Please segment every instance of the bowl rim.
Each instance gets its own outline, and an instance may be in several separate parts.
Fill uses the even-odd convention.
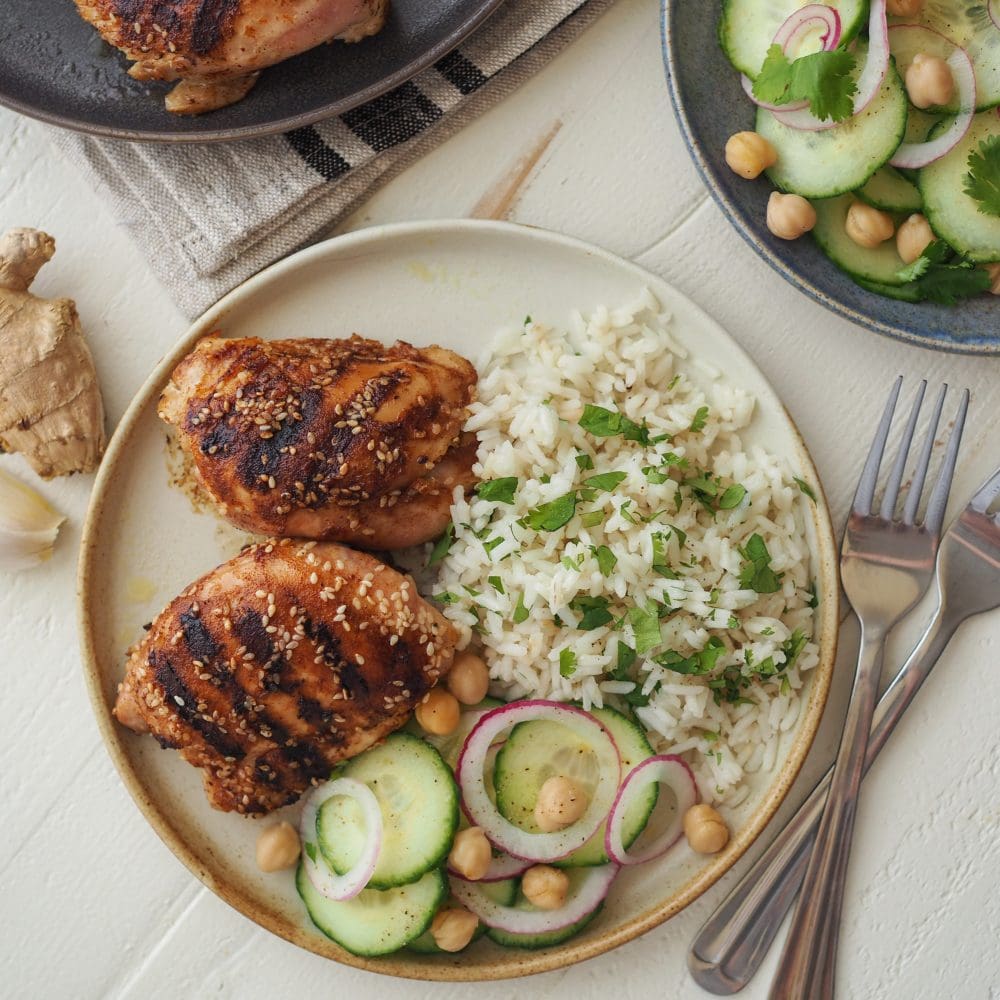
[[[661,0],[661,45],[667,85],[672,107],[687,150],[706,188],[727,220],[757,255],[788,282],[816,302],[845,319],[881,335],[915,346],[948,353],[989,356],[1000,354],[1000,343],[964,343],[960,341],[943,341],[885,322],[849,306],[827,294],[799,272],[785,264],[758,237],[741,211],[728,197],[718,181],[716,172],[704,154],[695,134],[688,112],[682,101],[676,71],[678,62],[673,25],[674,12],[683,0]]]
[[[146,143],[219,143],[267,137],[310,126],[345,113],[382,96],[413,78],[455,49],[493,15],[505,0],[479,0],[477,9],[436,43],[381,79],[347,96],[306,112],[290,114],[260,123],[190,132],[136,129],[83,121],[66,114],[33,104],[0,89],[0,106],[40,122],[84,135]]]
[[[90,615],[95,596],[91,584],[99,543],[100,522],[106,495],[141,417],[177,363],[200,337],[211,331],[231,308],[270,283],[335,252],[366,247],[378,251],[380,242],[415,236],[437,238],[460,232],[514,234],[592,255],[635,273],[638,279],[670,287],[668,282],[633,263],[585,241],[533,227],[487,220],[444,220],[381,225],[339,236],[299,251],[243,282],[195,320],[174,347],[162,358],[133,397],[111,439],[95,481],[82,531],[77,580],[77,612],[84,678],[99,732],[124,785],[151,827],[177,858],[208,888],[242,914],[282,938],[316,954],[369,972],[422,981],[462,982],[510,979],[563,968],[615,949],[663,923],[689,905],[721,878],[760,836],[790,790],[813,743],[825,707],[836,659],[840,616],[840,593],[836,542],[825,493],[809,451],[793,419],[763,375],[759,375],[780,405],[793,438],[801,471],[816,488],[816,501],[811,505],[815,537],[816,577],[822,611],[818,634],[821,661],[810,672],[810,693],[799,727],[782,770],[741,829],[724,850],[664,902],[647,909],[595,940],[572,942],[556,948],[519,953],[514,961],[467,968],[459,964],[432,963],[405,951],[380,958],[367,958],[350,954],[302,922],[296,926],[276,912],[260,905],[238,886],[203,864],[147,790],[123,745],[124,735],[113,721],[104,691]],[[737,341],[688,297],[675,290],[707,322],[718,328],[730,343],[739,362],[760,371]]]

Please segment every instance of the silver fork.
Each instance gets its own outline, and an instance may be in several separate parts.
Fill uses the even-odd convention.
[[[828,771],[782,832],[748,871],[699,931],[689,954],[689,968],[696,983],[714,994],[727,995],[737,992],[749,982],[764,959],[799,888],[831,778]],[[1000,501],[1000,468],[982,486],[943,537],[938,554],[936,576],[937,605],[929,625],[880,700],[874,718],[865,763],[867,772],[957,630],[968,618],[1000,608],[1000,512],[990,513],[990,507]]]
[[[831,777],[830,788],[790,928],[770,993],[773,1000],[832,998],[839,928],[850,848],[887,634],[924,594],[930,582],[968,404],[968,391],[963,397],[935,487],[931,494],[922,525],[915,522],[947,386],[942,388],[901,518],[895,516],[903,474],[927,383],[921,383],[877,514],[872,513],[877,481],[902,382],[901,376],[896,382],[879,425],[857,489],[842,548],[841,569],[842,585],[861,624],[861,647],[842,738]]]

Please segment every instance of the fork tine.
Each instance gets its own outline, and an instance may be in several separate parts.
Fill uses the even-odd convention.
[[[903,379],[900,375],[894,385],[867,458],[856,492],[853,505],[853,511],[860,516],[866,516],[870,514],[882,458]]]
[[[936,485],[929,501],[924,520],[925,528],[934,534],[939,534],[942,526],[963,431],[970,398],[969,390],[965,389],[962,395],[961,402]]]
[[[943,384],[938,396],[928,429],[924,445],[909,490],[905,507],[903,521],[904,525],[910,526],[915,523],[927,473],[932,455],[934,442],[948,388],[947,384]]]
[[[968,506],[976,512],[985,514],[988,509],[1000,494],[1000,469],[998,469],[984,484],[974,496]]]
[[[913,436],[928,382],[924,379],[919,385],[910,416],[900,443],[897,457],[890,474],[882,502],[880,515],[883,520],[891,521],[895,510],[899,492]]]

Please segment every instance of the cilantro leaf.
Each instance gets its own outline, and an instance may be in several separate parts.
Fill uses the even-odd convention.
[[[539,506],[530,512],[526,518],[527,526],[537,531],[555,531],[567,524],[575,514],[578,497],[575,491]]]
[[[654,658],[654,662],[674,672],[689,675],[703,675],[709,673],[716,668],[717,661],[725,651],[725,645],[718,637],[712,636],[704,648],[688,657],[683,657],[674,650],[670,650],[663,654]]]
[[[579,630],[588,631],[610,623],[613,619],[613,615],[608,611],[609,600],[603,596],[594,597],[583,595],[578,595],[570,602],[569,607],[582,617],[577,626]]]
[[[637,658],[636,650],[629,646],[624,642],[619,640],[617,648],[616,665],[612,672],[612,676],[617,680],[630,680],[628,672],[635,662]]]
[[[814,503],[817,502],[817,496],[810,484],[801,478],[797,477],[793,477],[801,492],[813,501]]]
[[[778,44],[770,47],[761,70],[753,86],[754,95],[761,100],[778,106],[801,100],[808,101],[811,111],[817,118],[843,122],[854,114],[854,96],[858,90],[854,75],[856,60],[852,54],[843,49],[817,52],[789,61]]]
[[[599,569],[602,575],[606,577],[612,572],[618,561],[617,557],[609,547],[605,545],[601,545],[595,548],[591,546],[591,550],[597,560]]]
[[[601,524],[604,520],[605,516],[603,511],[598,510],[587,512],[581,515],[581,525],[586,528],[594,527]]]
[[[439,603],[447,605],[452,605],[457,603],[461,600],[459,596],[449,591],[445,591],[438,594],[433,595],[432,599]]]
[[[742,502],[747,493],[746,488],[739,484],[734,484],[726,489],[722,494],[718,502],[718,506],[720,510],[730,510],[739,506]]]
[[[945,305],[954,305],[958,301],[989,290],[991,281],[989,272],[953,252],[949,245],[941,240],[934,240],[914,262],[898,272],[898,278],[914,290],[921,299]]]
[[[780,576],[770,568],[770,555],[764,540],[759,534],[755,533],[748,540],[745,546],[739,550],[745,560],[740,572],[740,585],[745,589],[751,589],[760,594],[774,593],[780,590]]]
[[[627,473],[618,471],[600,474],[584,480],[584,485],[591,488],[607,492],[611,491],[627,478]]]
[[[805,633],[800,629],[796,629],[788,640],[782,645],[782,650],[785,655],[785,662],[780,669],[786,670],[792,666],[809,640]]]
[[[527,620],[529,616],[529,610],[524,603],[524,594],[518,596],[518,601],[512,616],[512,619],[515,624],[520,624]]]
[[[448,553],[454,541],[454,524],[450,523],[440,537],[435,543],[428,559],[428,566],[432,566],[442,561]]]
[[[590,404],[586,404],[578,425],[596,437],[611,437],[621,435],[627,440],[635,441],[644,445],[649,444],[649,432],[647,427],[638,425],[619,412]]]
[[[507,504],[514,504],[514,496],[519,484],[517,477],[506,477],[498,479],[479,483],[476,489],[477,495],[482,499]]]
[[[567,648],[560,650],[559,659],[559,671],[561,676],[565,678],[571,677],[576,671],[576,664],[577,658],[575,652]]]
[[[504,595],[505,591],[501,576],[488,576],[488,582],[498,594]]]
[[[590,455],[585,453],[578,453],[575,458],[578,468],[582,470],[592,470],[594,467],[594,462]]]
[[[658,645],[662,642],[658,610],[655,604],[648,609],[644,609],[637,606],[630,608],[627,615],[628,620],[633,629],[636,646],[636,652],[641,655]]]
[[[979,144],[979,150],[971,153],[968,160],[969,169],[964,182],[965,193],[977,202],[980,213],[996,216],[1000,216],[1000,135],[991,135]]]
[[[701,406],[698,409],[689,427],[689,431],[697,433],[702,431],[706,425],[709,414],[709,408],[706,406]]]

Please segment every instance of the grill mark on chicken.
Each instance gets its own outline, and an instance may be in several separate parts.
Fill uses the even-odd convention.
[[[144,36],[149,30],[155,33],[155,41],[163,40],[163,45],[171,44],[200,56],[208,54],[228,37],[233,19],[239,10],[241,0],[111,0],[108,6],[124,22],[119,34],[124,45],[134,44],[135,38],[128,38],[134,24],[140,24],[141,32],[132,34]]]
[[[301,419],[285,421],[271,438],[259,439],[255,446],[246,448],[236,453],[236,470],[241,482],[250,489],[266,492],[270,489],[269,479],[282,473],[282,461],[286,456],[293,457],[306,436],[320,405],[321,397],[319,392],[307,389],[298,391],[297,411]],[[296,452],[289,452],[289,448],[295,448]],[[235,422],[235,417],[228,418]]]
[[[168,700],[171,708],[188,727],[198,732],[211,747],[224,757],[239,759],[245,756],[243,748],[220,731],[217,726],[205,720],[197,710],[198,699],[180,676],[171,659],[151,649],[148,658],[148,662],[153,671],[154,678]],[[154,736],[163,748],[174,748],[183,745],[154,731]]]
[[[207,666],[221,653],[222,647],[217,644],[197,612],[190,609],[186,612],[181,613],[179,617],[186,645],[194,658]]]

